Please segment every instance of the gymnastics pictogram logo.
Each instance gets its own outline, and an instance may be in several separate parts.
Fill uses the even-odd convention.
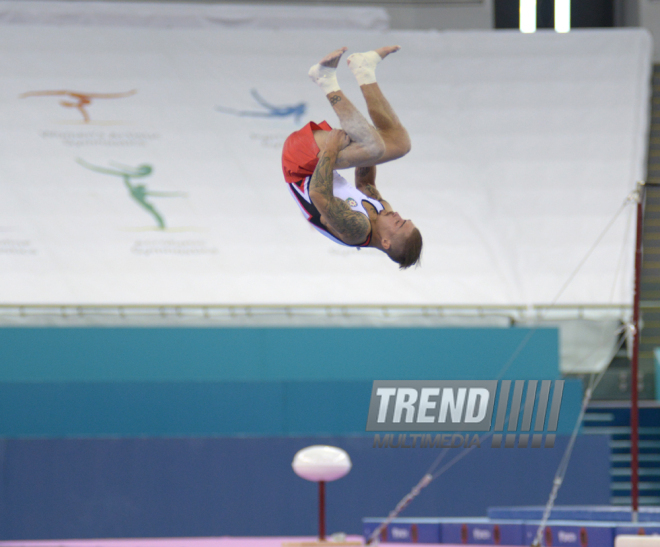
[[[153,197],[186,197],[187,194],[179,192],[164,192],[148,190],[146,184],[138,184],[132,179],[143,179],[150,176],[153,169],[151,165],[145,164],[141,164],[136,167],[125,166],[111,161],[112,168],[108,168],[91,164],[79,158],[78,157],[77,163],[86,168],[97,173],[119,177],[128,191],[131,198],[155,220],[158,230],[166,230],[166,222],[161,212],[157,210],[153,203],[147,200]]]
[[[83,117],[82,123],[87,124],[93,123],[87,109],[91,106],[93,100],[100,99],[116,99],[130,97],[138,92],[134,89],[126,92],[112,93],[91,93],[66,90],[56,90],[32,91],[21,94],[18,98],[43,97],[64,97],[70,100],[63,99],[59,101],[60,106],[77,109]]]
[[[258,93],[256,89],[249,91],[254,99],[265,110],[241,110],[218,106],[215,109],[220,112],[237,116],[242,117],[273,118],[285,118],[292,116],[296,123],[299,123],[301,118],[305,114],[307,107],[306,103],[302,102],[290,105],[276,106],[268,102]]]

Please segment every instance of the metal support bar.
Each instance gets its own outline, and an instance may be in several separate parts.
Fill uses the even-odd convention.
[[[319,541],[325,541],[326,528],[325,517],[325,481],[319,481],[318,496],[319,494],[319,517],[318,521],[319,533]]]
[[[631,470],[631,495],[632,521],[637,523],[639,496],[638,472],[639,462],[639,421],[638,398],[638,373],[640,330],[640,299],[643,250],[643,220],[645,196],[645,186],[639,182],[638,187],[637,216],[636,237],[635,270],[634,299],[633,312],[633,347],[631,363],[631,408],[630,412]]]

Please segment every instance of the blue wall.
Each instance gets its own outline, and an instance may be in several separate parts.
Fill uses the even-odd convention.
[[[361,517],[386,516],[428,469],[441,450],[432,448],[414,449],[373,448],[373,437],[285,437],[281,438],[0,440],[0,539],[254,535],[313,535],[316,530],[316,484],[298,478],[290,468],[295,451],[312,444],[329,444],[345,448],[353,460],[353,469],[346,477],[327,485],[328,532],[361,533]],[[423,491],[402,516],[485,516],[488,505],[544,505],[550,491],[553,476],[568,440],[560,436],[554,449],[476,448]],[[557,501],[561,504],[607,504],[609,499],[609,451],[606,437],[584,435],[578,439],[568,474]],[[448,462],[460,449],[451,449],[442,462]]]
[[[212,381],[294,381],[400,379],[494,379],[524,341],[524,347],[509,368],[505,378],[526,379],[554,379],[558,374],[558,334],[555,328],[160,328],[2,328],[0,332],[0,345],[3,349],[0,382],[43,382]]]
[[[494,379],[508,362],[507,379],[556,379],[558,375],[558,337],[556,329],[483,329],[159,328],[4,328],[0,332],[0,539],[233,535],[310,535],[316,528],[316,486],[295,476],[290,466],[295,451],[312,444],[331,444],[347,449],[355,465],[349,476],[328,486],[328,529],[360,534],[362,517],[386,515],[426,471],[441,449],[372,448],[373,436],[364,433],[373,379]],[[554,449],[475,449],[422,494],[405,514],[428,516],[484,515],[488,505],[544,503],[567,439],[560,434]],[[602,437],[584,437],[579,440],[560,503],[608,503],[608,445]],[[571,431],[581,398],[580,382],[567,382],[558,433]]]
[[[355,434],[364,432],[373,380],[494,379],[509,362],[504,379],[554,379],[558,377],[558,337],[556,329],[363,328],[353,329],[287,328],[70,328],[0,328],[1,365],[0,378],[0,437],[54,437],[271,435]],[[579,383],[567,387],[558,431],[570,432],[581,394]]]

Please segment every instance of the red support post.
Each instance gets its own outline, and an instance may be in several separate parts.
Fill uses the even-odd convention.
[[[325,481],[319,481],[319,490],[318,488],[319,496],[319,518],[318,522],[319,530],[319,541],[325,541],[325,533],[326,529],[325,522]]]
[[[645,196],[645,186],[640,183],[637,210],[637,220],[635,266],[634,304],[633,311],[633,342],[631,366],[631,380],[630,437],[631,469],[631,495],[632,517],[633,522],[637,522],[639,493],[638,484],[638,476],[639,424],[638,395],[638,369],[640,334],[640,298],[643,249],[642,245],[643,229],[643,216]]]

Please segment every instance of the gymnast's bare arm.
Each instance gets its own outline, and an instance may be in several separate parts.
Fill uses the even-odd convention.
[[[388,202],[383,199],[379,191],[376,187],[375,179],[376,175],[376,166],[371,166],[369,167],[359,167],[355,169],[355,182],[356,188],[369,197],[378,200],[383,204],[385,212],[392,211],[392,208]]]
[[[320,158],[310,181],[309,191],[311,200],[321,214],[321,221],[329,228],[332,233],[340,238],[344,243],[355,245],[363,243],[369,234],[371,227],[369,220],[366,216],[351,209],[344,201],[337,198],[333,195],[333,172],[339,151],[348,145],[349,140],[347,135],[341,130],[331,130],[321,149]]]
[[[380,199],[380,198],[370,194],[365,189],[371,185],[376,194],[378,192],[375,187],[376,167],[374,166],[369,166],[367,167],[359,167],[355,168],[355,185],[358,190],[376,199]]]

